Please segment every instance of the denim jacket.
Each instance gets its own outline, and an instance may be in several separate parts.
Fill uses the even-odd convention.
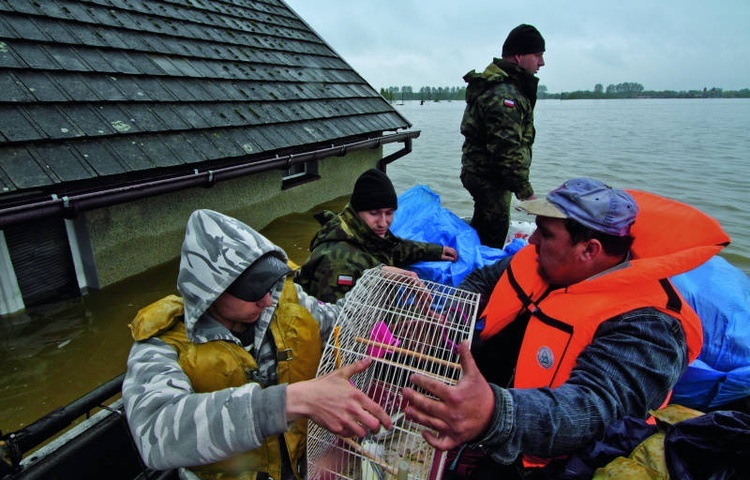
[[[687,367],[688,360],[685,336],[678,320],[653,308],[641,308],[610,319],[601,324],[591,344],[583,350],[567,382],[557,388],[520,389],[506,388],[491,384],[495,397],[495,409],[489,429],[469,446],[480,448],[496,462],[506,464],[514,462],[521,453],[542,457],[553,457],[569,454],[601,437],[608,425],[625,416],[646,418],[650,409],[658,409],[666,399],[664,392],[670,391]],[[475,271],[464,279],[459,288],[481,293],[480,311],[483,310],[496,283],[509,264],[509,257],[494,264]]]

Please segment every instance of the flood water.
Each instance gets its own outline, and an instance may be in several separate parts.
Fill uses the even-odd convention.
[[[89,391],[124,372],[132,340],[127,326],[140,308],[171,293],[176,293],[175,284],[179,259],[144,272],[140,275],[87,295],[81,299],[59,303],[27,314],[0,319],[0,360],[3,366],[0,370],[0,431],[7,433],[22,428],[45,414],[78,398]],[[310,240],[320,225],[311,216],[320,209],[338,211],[343,208],[348,198],[342,197],[323,204],[308,212],[286,216],[271,223],[261,232],[285,250],[291,259],[300,265],[306,259]]]
[[[721,255],[746,273],[750,273],[750,210],[746,206],[750,168],[750,100],[704,99],[696,100],[539,101],[535,110],[537,131],[531,177],[538,194],[543,194],[573,176],[593,176],[617,187],[647,190],[689,203],[718,219],[734,241]],[[0,430],[5,433],[21,428],[44,414],[75,399],[124,371],[131,340],[127,325],[139,308],[174,291],[177,266],[176,260],[77,300],[50,306],[44,310],[0,320]],[[414,142],[414,151],[387,167],[399,194],[416,184],[424,184],[440,195],[443,205],[462,217],[471,216],[472,200],[459,182],[461,138],[458,128],[463,108],[462,102],[408,103],[394,106],[422,133]],[[311,214],[321,209],[340,210],[347,199],[341,197],[308,212],[281,217],[262,232],[286,251],[292,260],[300,264],[306,259],[308,243],[318,227]]]

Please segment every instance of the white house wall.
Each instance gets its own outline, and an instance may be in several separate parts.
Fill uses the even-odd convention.
[[[15,274],[3,231],[0,229],[0,315],[12,314],[23,310],[24,306],[21,292]]]
[[[341,157],[328,157],[318,163],[320,179],[282,190],[282,171],[272,171],[220,182],[209,188],[192,188],[173,194],[167,194],[86,212],[90,240],[99,286],[103,287],[174,259],[179,255],[187,219],[194,210],[201,208],[211,209],[234,216],[259,230],[275,219],[287,214],[304,212],[321,203],[350,194],[356,179],[366,169],[373,168],[382,157],[382,148],[353,152]]]

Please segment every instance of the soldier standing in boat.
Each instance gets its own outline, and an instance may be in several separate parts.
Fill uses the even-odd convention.
[[[519,200],[530,200],[535,198],[529,175],[532,156],[532,146],[535,135],[533,112],[537,96],[538,79],[535,74],[544,64],[545,41],[536,28],[526,24],[521,24],[512,30],[503,44],[502,59],[495,58],[482,73],[471,71],[463,77],[467,83],[466,98],[467,103],[460,128],[465,140],[463,144],[461,179],[463,185],[473,197],[474,207],[471,225],[478,233],[482,244],[498,248],[504,246],[510,222],[511,195],[515,194]]]

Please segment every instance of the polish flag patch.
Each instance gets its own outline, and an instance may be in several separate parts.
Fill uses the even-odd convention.
[[[504,106],[508,107],[509,108],[513,108],[515,107],[515,103],[513,100],[509,99],[504,99],[503,102]]]
[[[353,280],[352,276],[348,275],[339,275],[337,278],[337,285],[342,286],[349,286],[353,285]]]

